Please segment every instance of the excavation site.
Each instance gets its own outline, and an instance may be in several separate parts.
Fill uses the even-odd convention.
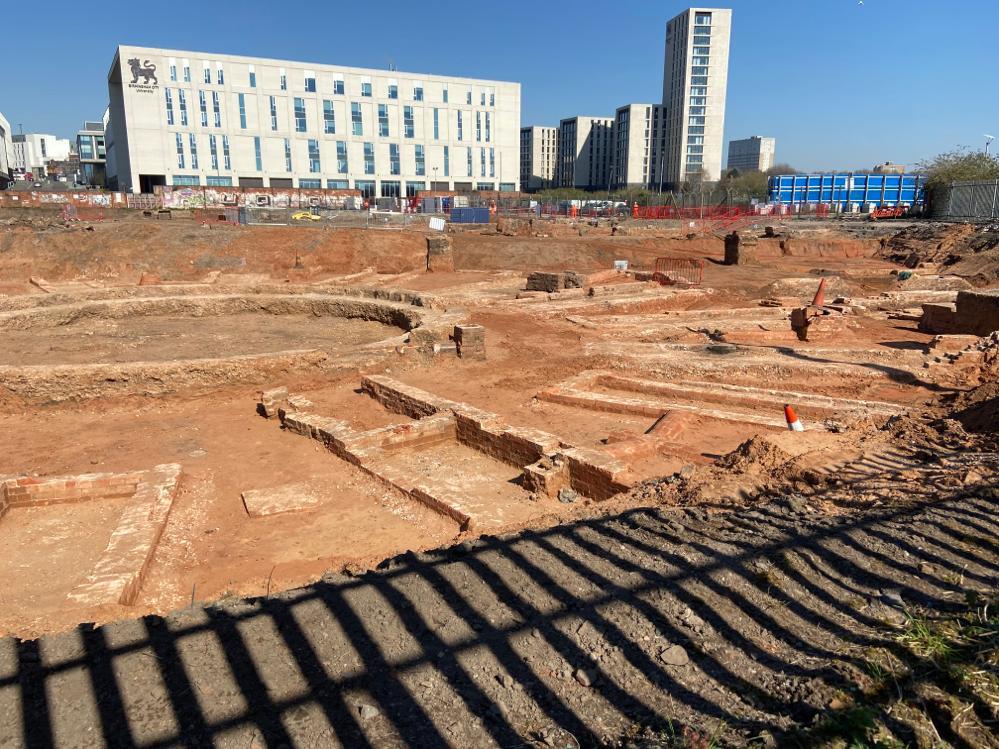
[[[5,746],[439,747],[999,746],[999,513],[999,232],[995,226],[844,216],[759,215],[730,221],[492,214],[489,224],[243,225],[124,208],[72,222],[53,208],[0,208],[0,739]]]

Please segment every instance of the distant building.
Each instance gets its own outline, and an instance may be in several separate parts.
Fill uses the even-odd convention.
[[[615,188],[638,187],[654,187],[658,185],[664,164],[664,142],[665,110],[661,105],[653,104],[632,103],[619,107],[616,111],[613,136],[614,142],[612,170],[613,176],[612,183]]]
[[[899,175],[905,173],[905,165],[895,164],[887,160],[884,164],[879,164],[874,167],[872,171],[876,174],[894,174]]]
[[[81,183],[94,186],[106,186],[107,182],[106,171],[106,156],[105,131],[108,120],[108,113],[106,110],[102,121],[85,121],[83,129],[77,132],[76,143],[76,150],[79,158],[80,172],[78,179]]]
[[[519,182],[520,83],[198,52],[118,46],[108,74],[114,173],[119,191],[152,192],[156,185],[356,189],[367,197],[410,197],[427,188],[432,179],[434,189],[517,191]]]
[[[530,126],[521,128],[520,154],[521,158],[520,181],[522,190],[533,191],[550,188],[555,185],[555,171],[558,154],[558,135],[559,129],[555,127]]]
[[[765,172],[774,166],[776,142],[774,137],[751,136],[750,138],[730,141],[729,146],[727,169],[735,169],[741,172],[757,171]]]
[[[668,138],[665,154],[665,176],[667,184],[674,185],[693,179],[712,181],[720,179],[722,156],[731,24],[731,9],[689,8],[668,22],[664,65],[663,104],[666,108]]]
[[[6,188],[13,178],[13,169],[12,165],[13,157],[13,146],[9,123],[0,112],[0,189]]]
[[[611,167],[613,159],[613,139],[614,117],[599,117],[578,116],[560,120],[558,139],[558,159],[556,167],[556,182],[559,187],[586,189],[606,188],[610,185]]]
[[[71,151],[71,142],[67,139],[61,139],[49,134],[43,134],[32,133],[12,135],[13,157],[13,169],[16,174],[32,173],[36,178],[47,174],[47,166],[50,161],[65,161],[69,158]]]

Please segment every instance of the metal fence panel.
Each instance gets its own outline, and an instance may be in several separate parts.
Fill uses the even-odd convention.
[[[938,220],[985,221],[999,220],[999,180],[989,181],[963,182],[953,183],[939,197],[934,199],[931,211],[931,218]]]

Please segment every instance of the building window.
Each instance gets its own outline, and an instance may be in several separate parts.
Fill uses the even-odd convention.
[[[353,135],[358,136],[363,136],[363,123],[360,103],[352,102],[351,106],[352,128]]]
[[[413,97],[414,101],[424,101],[424,90],[422,86],[418,86],[414,88],[413,93]]]
[[[457,114],[457,139],[459,142],[463,140],[463,118],[462,111],[458,109]]]
[[[337,149],[337,167],[338,173],[344,174],[348,174],[348,166],[347,145],[345,141],[338,141],[336,145]]]
[[[224,85],[224,73],[222,68],[218,66],[217,71],[217,85]]]
[[[476,123],[476,142],[481,142],[482,139],[481,114],[480,112],[476,111],[475,115]]]
[[[321,189],[321,179],[301,178],[299,181],[299,189]]]
[[[691,69],[692,81],[694,77],[702,77],[708,75],[708,68],[703,66],[700,67],[692,67]]]
[[[293,171],[292,164],[292,152],[291,143],[290,139],[285,138],[284,141],[284,148],[286,168],[286,172],[290,173]]]
[[[307,92],[316,92],[316,79],[313,74],[307,73],[306,72],[304,80],[304,90]]]
[[[700,86],[706,86],[708,82],[707,76],[691,76],[691,83]]]
[[[206,182],[207,186],[228,187],[232,187],[232,178],[228,176],[206,176]]]
[[[372,84],[369,82],[361,82],[361,93],[362,97],[372,97]]]
[[[285,69],[281,68],[279,71],[279,84],[280,90],[287,90],[287,77]]]
[[[255,89],[256,85],[256,76],[255,72],[251,69],[249,73],[249,86]]]
[[[707,87],[691,87],[690,92],[691,96],[707,96]]]
[[[245,95],[239,92],[238,97],[239,119],[241,129],[247,129],[247,123],[245,101]]]
[[[486,148],[480,148],[480,176],[484,178],[486,175]]]
[[[81,159],[89,160],[93,159],[93,149],[92,138],[89,136],[83,137],[82,135],[79,139],[79,155]],[[2,128],[0,128],[0,135],[2,135]]]
[[[692,125],[696,126],[705,124],[705,117],[701,116],[690,116],[688,119],[688,125]]]
[[[706,107],[701,106],[690,106],[689,109],[689,115],[704,115]]]
[[[480,106],[485,106],[486,104],[486,93],[487,92],[483,91],[480,94]]]
[[[271,127],[272,131],[277,131],[278,127],[277,116],[276,97],[270,95],[269,99],[269,103]]]
[[[308,143],[309,171],[312,173],[317,173],[321,172],[321,164],[319,146],[318,140],[313,139],[309,139]]]
[[[211,167],[212,170],[218,170],[219,166],[218,159],[217,143],[215,135],[210,135],[209,140]]]
[[[415,145],[415,158],[416,170],[415,172],[417,176],[423,176],[426,174],[425,165],[425,149],[423,145]]]
[[[390,173],[394,175],[399,175],[401,172],[399,144],[390,144]]]
[[[256,171],[263,171],[262,164],[261,141],[260,136],[254,136],[254,145],[255,159]]]
[[[476,184],[476,191],[492,191],[496,188],[494,183],[486,183],[480,182]]]
[[[169,69],[169,79],[172,83],[177,81],[177,68],[176,64],[170,64]]]
[[[473,94],[471,89],[468,89],[466,99],[466,103],[469,105],[473,104],[472,103],[472,98]]]
[[[214,124],[216,128],[220,128],[222,126],[221,117],[221,109],[219,93],[216,91],[212,91],[212,95],[214,119]]]
[[[198,151],[196,137],[194,133],[189,133],[189,147],[191,155],[191,168],[197,170],[199,167]]]
[[[490,177],[495,177],[495,149],[490,147],[489,152],[489,167]]]
[[[381,197],[392,197],[396,198],[399,197],[400,191],[400,181],[394,181],[382,180],[380,186]]]
[[[448,98],[448,89],[444,87],[442,94],[442,99],[443,103],[448,103],[449,99]]]
[[[304,99],[299,97],[294,97],[294,108],[295,126],[296,132],[307,132],[307,123]]]
[[[208,127],[208,116],[207,103],[205,93],[203,90],[199,90],[199,103],[201,126],[204,127]]]
[[[449,166],[449,147],[444,145],[443,150],[443,173],[445,177],[449,176],[450,169]]]
[[[374,174],[375,170],[374,143],[364,143],[364,170],[365,174]]]
[[[700,26],[707,25],[711,24],[711,13],[695,13],[695,25]]]
[[[229,143],[228,137],[225,135],[222,136],[223,154],[223,164],[225,170],[231,170],[231,161]]]
[[[375,188],[375,181],[371,180],[355,180],[355,189],[361,192],[363,198],[370,198],[374,196]]]
[[[327,189],[340,190],[345,190],[349,189],[349,181],[340,179],[327,179]]]
[[[398,99],[398,85],[394,84],[390,84],[388,87],[388,99]]]
[[[172,184],[175,186],[196,186],[200,185],[200,178],[196,175],[174,175],[172,178]]]
[[[211,76],[211,71],[210,67],[204,67],[203,72],[203,77],[204,83],[210,85],[212,81]]]
[[[490,93],[489,100],[489,106],[491,107],[495,107],[495,95],[494,93]]]
[[[472,148],[468,146],[467,151],[467,176],[472,178],[473,174],[473,161]]]
[[[415,130],[413,108],[410,106],[404,106],[404,138],[413,138]]]
[[[324,128],[324,134],[335,134],[336,130],[335,125],[335,115],[333,107],[333,102],[329,100],[324,100],[323,104]]]
[[[485,112],[485,141],[490,143],[491,137],[491,116],[489,112]]]
[[[168,126],[174,125],[174,117],[172,95],[170,87],[164,89],[165,94],[166,112],[166,118]]]
[[[183,82],[191,82],[191,76],[190,67],[187,63],[183,67]]]
[[[177,154],[177,163],[179,169],[185,169],[185,157],[183,145],[183,137],[181,133],[176,133],[175,138]]]
[[[343,79],[337,79],[333,81],[333,94],[338,95],[343,95],[345,91],[345,84]]]
[[[433,112],[433,136],[435,140],[439,140],[439,109],[434,107]]]
[[[385,137],[389,137],[389,121],[387,105],[379,104],[378,107],[378,114],[379,136]]]

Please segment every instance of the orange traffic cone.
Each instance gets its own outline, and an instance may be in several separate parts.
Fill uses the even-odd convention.
[[[794,410],[789,404],[785,404],[784,407],[785,416],[789,431],[804,432],[804,427]]]
[[[825,297],[826,279],[824,276],[820,282],[819,286],[812,302],[812,307],[822,307],[825,303]]]

